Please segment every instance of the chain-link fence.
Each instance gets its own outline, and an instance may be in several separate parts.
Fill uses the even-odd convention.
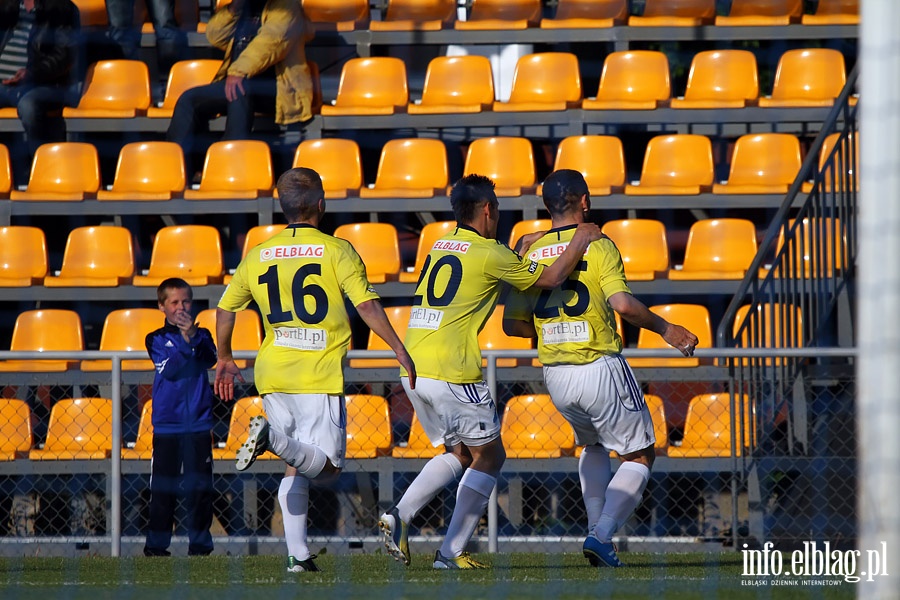
[[[619,545],[650,550],[711,544],[739,547],[770,541],[785,543],[814,539],[852,542],[855,537],[856,459],[853,350],[773,350],[700,350],[698,366],[672,366],[672,351],[626,351],[636,365],[635,372],[652,413],[657,436],[657,459],[642,504],[618,533]],[[0,371],[0,552],[18,554],[38,548],[90,547],[100,553],[139,553],[147,524],[152,430],[150,423],[152,370],[119,370],[119,360],[129,353],[42,353],[43,362],[21,361],[15,371]],[[572,429],[550,404],[533,351],[486,351],[487,378],[502,417],[502,436],[508,457],[487,514],[473,539],[474,549],[508,551],[578,550],[588,528],[578,477],[578,455]],[[372,551],[380,549],[377,516],[397,500],[428,459],[441,451],[428,444],[386,352],[353,351],[347,370],[348,464],[339,480],[330,486],[312,485],[309,528],[311,547]],[[214,537],[217,546],[240,552],[283,552],[283,531],[277,495],[284,464],[267,453],[244,474],[234,470],[233,458],[252,416],[264,410],[251,382],[236,390],[236,402],[216,404],[214,432]],[[432,551],[445,532],[455,501],[455,489],[446,489],[411,522],[410,539],[413,552]],[[112,371],[84,371],[79,359],[115,358]],[[806,357],[789,371],[775,353],[805,353]],[[175,548],[186,536],[186,517],[178,504]],[[50,359],[62,359],[62,370],[46,370]],[[23,358],[24,354],[0,353],[0,359]]]

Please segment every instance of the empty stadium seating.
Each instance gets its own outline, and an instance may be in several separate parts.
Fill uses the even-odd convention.
[[[43,283],[47,287],[113,287],[130,282],[135,270],[131,233],[123,227],[113,226],[81,227],[72,230],[68,235],[61,269],[58,275],[46,277]]]
[[[401,267],[399,244],[396,228],[392,225],[387,223],[359,223],[339,226],[334,232],[334,236],[349,241],[359,254],[365,264],[367,276],[370,283],[383,283],[397,278]]]
[[[166,226],[157,231],[153,244],[149,269],[146,275],[135,275],[132,285],[156,287],[167,277],[180,277],[193,286],[220,282],[223,274],[222,252],[219,231],[213,227],[206,225],[186,225],[184,226]]]
[[[574,432],[571,426],[552,404],[548,394],[515,396],[508,401],[502,416],[501,427],[501,438],[508,458],[550,458],[564,456],[573,454],[575,445]]]
[[[10,347],[10,351],[84,351],[84,340],[81,318],[77,312],[65,309],[39,309],[21,312],[17,317],[13,329]],[[0,372],[54,372],[65,371],[76,366],[77,362],[63,359],[51,360],[22,360],[0,361]]]
[[[486,57],[475,55],[436,57],[428,63],[421,99],[408,105],[407,110],[410,114],[475,113],[490,108],[494,100],[494,87],[491,63]]]
[[[48,259],[46,241],[46,236],[41,228],[28,226],[12,226],[8,227],[0,227],[0,287],[25,287],[41,283],[48,272]]]

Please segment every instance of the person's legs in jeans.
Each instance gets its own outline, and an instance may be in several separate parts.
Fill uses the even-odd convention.
[[[179,60],[186,58],[187,44],[187,34],[180,29],[175,17],[175,0],[148,0],[148,8],[150,12],[156,39],[159,77],[164,77],[168,72],[173,64]]]
[[[275,108],[276,84],[274,80],[266,78],[261,79],[247,78],[243,83],[245,93],[227,104],[227,120],[223,140],[233,140],[250,139],[255,112],[274,114]]]
[[[186,499],[187,525],[189,541],[188,555],[206,555],[212,552],[213,544],[210,530],[213,514],[212,440],[210,431],[186,435],[184,439],[185,453],[184,470]]]
[[[141,35],[141,31],[134,25],[134,16],[135,0],[107,0],[106,5],[109,24],[109,39],[121,48],[123,58],[131,60],[138,60]]]
[[[24,129],[29,152],[33,156],[37,148],[42,144],[66,141],[66,125],[62,115],[62,110],[66,103],[66,93],[64,89],[59,87],[42,87],[38,86],[31,89],[22,94],[17,105],[17,112]]]
[[[180,97],[175,106],[167,133],[166,140],[180,144],[184,152],[188,177],[193,174],[197,165],[202,164],[202,156],[209,142],[209,120],[226,111],[228,106],[224,90],[224,80],[186,90]]]

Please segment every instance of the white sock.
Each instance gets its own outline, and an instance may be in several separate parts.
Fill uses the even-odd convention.
[[[401,520],[408,523],[417,515],[419,511],[443,489],[460,478],[463,472],[463,468],[457,457],[451,453],[445,453],[434,457],[428,461],[404,493],[396,506]]]
[[[609,453],[601,446],[594,445],[585,447],[580,457],[578,467],[583,499],[587,515],[588,529],[600,519],[603,509],[607,486],[609,485],[611,474]]]
[[[628,461],[619,466],[606,491],[606,497],[601,516],[593,529],[593,534],[602,542],[607,543],[611,541],[612,536],[631,514],[641,501],[642,494],[649,480],[650,471],[645,465],[632,461]]]
[[[329,457],[317,446],[298,441],[270,427],[269,432],[269,449],[287,463],[297,469],[300,474],[312,479],[319,475],[324,468]]]
[[[309,558],[310,554],[307,544],[307,523],[309,492],[309,479],[302,476],[283,477],[279,487],[278,496],[282,514],[286,541],[289,555],[301,561]]]
[[[445,539],[440,549],[442,555],[448,557],[457,557],[461,555],[485,511],[491,493],[496,483],[496,478],[485,473],[468,468],[462,476],[457,493],[457,499]]]

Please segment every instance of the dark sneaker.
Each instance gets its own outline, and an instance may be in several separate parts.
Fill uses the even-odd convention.
[[[287,570],[289,573],[312,572],[321,571],[313,561],[316,555],[311,555],[306,559],[301,561],[292,556],[288,556],[288,563]]]
[[[411,561],[411,557],[408,544],[408,524],[402,521],[396,507],[381,515],[378,523],[384,539],[384,544],[389,554],[396,560],[409,566]]]
[[[583,554],[588,560],[592,566],[597,567],[605,566],[616,568],[626,566],[618,559],[616,547],[611,543],[604,543],[594,536],[590,534],[585,540],[583,546]]]
[[[172,556],[170,552],[164,549],[152,548],[145,546],[143,550],[144,556],[151,557],[167,557]]]
[[[441,554],[440,550],[436,550],[433,566],[434,569],[448,569],[452,570],[459,569],[486,569],[490,568],[488,564],[481,563],[472,558],[468,552],[463,552],[461,556],[457,557],[446,557]]]
[[[247,439],[236,452],[236,470],[243,471],[249,468],[261,454],[265,452],[268,448],[268,443],[269,425],[265,417],[259,415],[252,418],[250,422]]]

